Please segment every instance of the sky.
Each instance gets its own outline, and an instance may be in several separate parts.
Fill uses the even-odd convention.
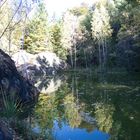
[[[60,17],[65,10],[73,7],[78,6],[82,3],[83,3],[83,2],[88,4],[90,5],[96,0],[45,0],[47,10],[49,17],[52,17],[54,14],[54,12],[56,17]]]

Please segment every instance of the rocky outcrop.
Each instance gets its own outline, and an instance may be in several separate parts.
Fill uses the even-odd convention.
[[[34,83],[38,82],[41,76],[42,77],[41,79],[49,75],[54,75],[59,71],[66,69],[66,63],[63,61],[58,57],[57,57],[55,53],[48,52],[48,51],[33,55],[34,54],[30,54],[23,50],[21,50],[21,51],[13,55],[12,59],[15,61],[16,66],[18,70],[23,76],[24,77],[29,79]],[[38,76],[39,78],[39,79],[37,78]]]
[[[34,86],[27,80],[26,80],[21,76],[17,70],[14,62],[10,57],[10,56],[5,53],[1,50],[0,51],[0,86],[1,88],[0,97],[3,91],[6,95],[10,95],[14,96],[19,97],[21,101],[30,101],[36,98],[38,93],[38,92]]]

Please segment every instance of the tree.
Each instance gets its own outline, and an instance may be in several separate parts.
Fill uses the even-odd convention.
[[[110,38],[111,34],[112,30],[111,31],[110,21],[110,17],[108,11],[106,7],[107,6],[107,2],[106,0],[102,0],[102,1],[96,3],[95,10],[93,11],[92,22],[92,33],[93,39],[97,42],[99,51],[99,62],[100,66],[104,68],[106,62],[107,48],[107,40],[109,36]]]
[[[24,31],[24,27],[26,23],[25,24],[25,19],[26,19],[28,14],[29,14],[31,10],[31,6],[36,2],[31,0],[30,1],[24,0],[15,1],[13,0],[3,0],[5,1],[1,1],[0,6],[0,17],[2,20],[0,22],[0,30],[1,34],[0,35],[1,45],[2,49],[10,54],[12,52],[16,51],[21,47],[19,47],[21,44],[20,39]],[[29,8],[30,10],[28,10]]]
[[[82,3],[79,7],[75,7],[69,10],[69,12],[73,14],[73,15],[78,17],[81,16],[88,14],[89,10],[88,5],[86,3]]]
[[[1,47],[2,49],[10,54],[11,48],[12,38],[13,40],[12,35],[13,31],[14,31],[16,26],[18,26],[21,21],[21,17],[20,19],[16,19],[16,18],[18,14],[18,12],[22,10],[22,6],[24,3],[25,2],[21,0],[18,2],[12,1],[12,2],[8,0],[7,0],[0,2],[0,17],[2,20],[0,22],[0,32],[1,32],[0,36],[1,44],[2,42]]]
[[[25,32],[24,41],[24,49],[28,49],[26,50],[31,53],[36,53],[49,49],[50,42],[49,35],[48,27],[47,22],[47,13],[45,7],[43,3],[39,3],[37,10],[37,13],[36,11],[35,15],[27,25]]]
[[[57,23],[53,23],[50,27],[50,32],[51,40],[50,38],[51,45],[53,49],[53,52],[57,54],[60,58],[66,60],[66,54],[67,54],[66,50],[67,52],[66,48],[62,47],[61,39],[62,37],[62,26],[61,22],[55,22]]]
[[[140,42],[139,36],[140,32],[140,22],[139,18],[140,12],[140,4],[135,1],[126,1],[123,5],[119,6],[118,7],[119,14],[117,15],[120,15],[118,20],[120,25],[120,28],[117,34],[116,39],[118,44],[117,45],[116,61],[118,66],[122,65],[125,68],[129,71],[139,71],[140,67],[140,54],[139,56],[140,48],[139,50]],[[125,8],[120,8],[123,7]]]
[[[75,37],[76,30],[78,25],[77,18],[77,17],[72,14],[68,11],[64,14],[63,20],[62,31],[62,40],[61,38],[62,47],[63,47],[69,52],[70,52],[71,65],[73,69],[74,68],[74,64],[73,53],[73,47],[75,47],[75,43],[76,43],[74,36]]]

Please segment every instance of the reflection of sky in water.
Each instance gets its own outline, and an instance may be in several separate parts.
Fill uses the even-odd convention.
[[[109,134],[102,132],[96,129],[91,132],[87,132],[86,129],[75,128],[71,128],[71,127],[63,123],[61,130],[58,126],[58,124],[56,121],[54,124],[54,139],[57,140],[108,140],[109,138]]]
[[[98,140],[121,139],[128,138],[134,140],[139,140],[139,106],[138,98],[139,96],[139,89],[140,85],[139,80],[139,75],[132,76],[128,77],[128,75],[117,75],[109,74],[107,77],[107,83],[99,82],[99,80],[104,80],[99,77],[95,77],[93,80],[94,75],[90,77],[86,75],[82,75],[78,77],[72,77],[76,75],[69,75],[69,77],[64,78],[65,80],[55,89],[58,91],[52,93],[48,95],[44,94],[40,94],[38,102],[35,109],[35,115],[33,121],[33,132],[40,137],[41,135],[44,140],[49,137],[54,138],[51,140]],[[77,91],[73,95],[73,91]],[[63,80],[63,76],[60,80]],[[74,86],[74,80],[76,81]],[[52,84],[55,86],[58,84]],[[73,96],[77,94],[79,96]],[[57,121],[53,120],[59,120]]]

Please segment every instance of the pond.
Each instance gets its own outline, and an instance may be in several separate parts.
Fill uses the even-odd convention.
[[[58,76],[50,78],[46,78],[48,82],[45,82],[44,86],[41,86],[43,92],[39,96],[38,101],[33,110],[30,116],[30,125],[31,129],[34,134],[38,139],[53,140],[138,140],[140,137],[140,74],[112,73],[106,74],[78,73],[68,73]]]

